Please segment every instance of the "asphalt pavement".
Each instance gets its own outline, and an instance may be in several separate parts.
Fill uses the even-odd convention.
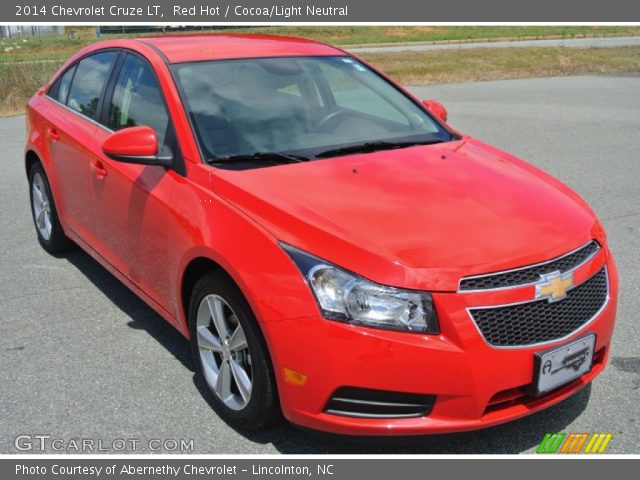
[[[566,182],[588,200],[603,221],[619,266],[621,289],[618,318],[609,365],[593,384],[555,407],[514,422],[477,432],[405,439],[363,439],[329,436],[301,430],[285,423],[267,432],[247,434],[235,431],[222,422],[210,408],[194,375],[187,341],[97,263],[80,251],[58,258],[46,254],[37,243],[29,211],[28,189],[22,159],[25,131],[24,117],[0,119],[0,382],[0,453],[18,452],[14,439],[21,434],[23,449],[30,441],[36,448],[25,453],[40,453],[38,434],[61,440],[55,446],[74,454],[74,439],[102,440],[102,448],[120,448],[124,439],[129,451],[137,438],[140,453],[149,439],[194,441],[192,453],[229,454],[284,453],[510,453],[533,452],[546,432],[612,432],[609,453],[640,453],[640,349],[638,319],[640,304],[640,76],[588,76],[487,82],[412,88],[422,98],[436,98],[449,109],[450,125],[531,161]],[[50,440],[44,439],[47,453],[53,453]],[[170,453],[174,443],[168,442],[163,453]]]

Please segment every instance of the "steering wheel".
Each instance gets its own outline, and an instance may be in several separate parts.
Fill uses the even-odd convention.
[[[338,109],[329,113],[320,120],[316,124],[314,131],[324,133],[326,133],[326,128],[329,123],[330,122],[334,121],[338,118],[343,117],[347,117],[350,115],[343,110]]]

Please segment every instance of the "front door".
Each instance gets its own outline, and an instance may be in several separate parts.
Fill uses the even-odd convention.
[[[169,313],[175,315],[175,305],[169,270],[169,249],[168,226],[173,217],[171,207],[174,183],[178,175],[172,170],[159,166],[148,166],[119,162],[102,155],[101,160],[102,174],[93,176],[95,212],[103,249],[102,254],[107,260]],[[107,127],[115,131],[129,127],[145,125],[154,129],[158,137],[160,150],[170,147],[167,139],[171,126],[162,93],[153,70],[148,62],[135,54],[127,53],[116,78],[112,93],[107,93]],[[98,131],[96,137],[101,144],[110,134],[106,131]]]

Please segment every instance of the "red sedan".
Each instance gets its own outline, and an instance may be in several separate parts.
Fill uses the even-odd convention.
[[[518,418],[552,405],[575,393],[603,370],[609,354],[618,294],[617,273],[602,227],[587,204],[569,188],[526,162],[450,128],[445,107],[434,101],[421,102],[367,63],[337,48],[297,38],[235,35],[198,35],[104,41],[81,50],[28,103],[28,136],[24,158],[37,236],[43,248],[55,254],[78,244],[191,341],[196,370],[208,387],[215,410],[232,426],[244,429],[264,428],[283,417],[308,428],[355,435],[406,435],[476,429]]]

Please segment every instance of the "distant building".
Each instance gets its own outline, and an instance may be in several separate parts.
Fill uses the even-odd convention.
[[[0,38],[9,38],[30,36],[53,35],[57,34],[64,35],[65,31],[64,26],[36,25],[2,25],[0,28]]]

